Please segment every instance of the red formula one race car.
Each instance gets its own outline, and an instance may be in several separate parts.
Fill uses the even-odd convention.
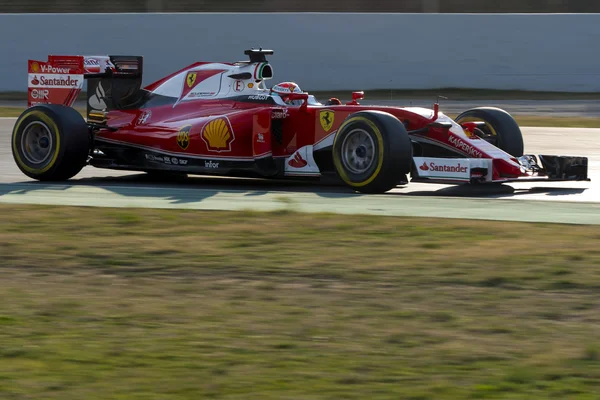
[[[524,155],[521,131],[510,114],[495,108],[478,108],[464,112],[454,120],[439,112],[437,103],[434,108],[361,106],[358,101],[365,95],[361,92],[353,93],[351,102],[344,105],[337,99],[329,99],[324,105],[290,81],[266,88],[265,81],[273,78],[273,69],[265,57],[274,53],[263,49],[245,51],[250,60],[233,63],[197,62],[142,89],[143,58],[135,56],[50,56],[47,62],[29,60],[29,107],[18,119],[13,130],[12,149],[16,162],[25,175],[40,180],[65,180],[74,176],[87,164],[100,168],[207,175],[258,176],[267,178],[320,177],[326,174],[338,175],[351,189],[366,193],[382,193],[410,180],[451,183],[482,183],[530,180],[587,180],[587,157]],[[72,106],[83,86],[87,79],[87,122]]]

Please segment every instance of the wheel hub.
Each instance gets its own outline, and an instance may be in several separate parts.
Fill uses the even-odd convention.
[[[355,129],[346,136],[342,144],[342,161],[346,169],[356,174],[360,174],[369,170],[373,164],[375,157],[375,144],[371,136],[364,129]]]
[[[40,139],[39,142],[40,147],[44,149],[48,148],[50,143],[49,139],[46,137],[44,137]]]
[[[357,157],[364,158],[366,158],[365,157],[367,153],[366,147],[363,144],[356,149],[356,153]]]
[[[25,159],[32,164],[42,164],[48,161],[52,153],[52,137],[50,129],[43,123],[39,121],[34,121],[26,126],[21,137],[21,146]]]

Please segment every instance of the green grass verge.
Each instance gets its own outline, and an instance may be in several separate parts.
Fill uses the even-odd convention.
[[[582,226],[305,214],[106,209],[2,205],[0,209],[1,298],[0,309],[0,398],[7,399],[315,399],[546,399],[550,398],[595,399],[600,391],[599,228]]]
[[[600,118],[572,117],[556,117],[534,116],[514,116],[518,123],[522,126],[549,127],[568,127],[591,128],[600,128]],[[0,107],[0,117],[18,117],[24,109],[16,107]],[[85,115],[85,110],[79,109],[78,111],[83,115]],[[448,115],[453,118],[457,115]]]
[[[532,127],[561,127],[584,128],[600,128],[600,118],[584,117],[557,117],[535,116],[522,116],[518,115],[514,117],[518,124],[525,127],[529,126]]]
[[[23,112],[23,108],[15,107],[0,107],[0,117],[17,117]]]

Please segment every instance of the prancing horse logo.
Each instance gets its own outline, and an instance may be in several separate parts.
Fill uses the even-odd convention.
[[[186,78],[187,87],[192,88],[196,80],[197,74],[196,72],[189,72]]]
[[[325,132],[326,132],[330,131],[333,125],[335,118],[335,114],[333,111],[329,110],[321,110],[320,113],[320,123]]]

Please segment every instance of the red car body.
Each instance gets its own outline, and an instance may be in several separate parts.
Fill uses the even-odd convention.
[[[410,139],[410,171],[398,171],[398,183],[408,172],[413,180],[458,183],[505,182],[524,179],[577,180],[587,179],[587,158],[540,156],[541,164],[532,156],[524,156],[518,146],[502,146],[502,132],[493,131],[494,119],[465,117],[458,123],[438,111],[437,103],[433,108],[366,106],[358,104],[363,92],[354,92],[352,102],[344,104],[333,98],[324,105],[307,93],[281,93],[266,88],[265,82],[273,77],[273,68],[265,58],[271,51],[248,50],[250,60],[234,63],[195,63],[143,88],[141,84],[143,65],[141,57],[98,56],[50,56],[48,62],[29,60],[29,106],[51,103],[71,106],[82,88],[84,79],[88,81],[88,124],[92,137],[89,164],[102,168],[226,175],[252,174],[265,177],[318,177],[327,173],[339,173],[340,166],[333,162],[334,142],[340,128],[359,112],[379,112],[397,119]],[[356,157],[358,146],[348,157]]]

